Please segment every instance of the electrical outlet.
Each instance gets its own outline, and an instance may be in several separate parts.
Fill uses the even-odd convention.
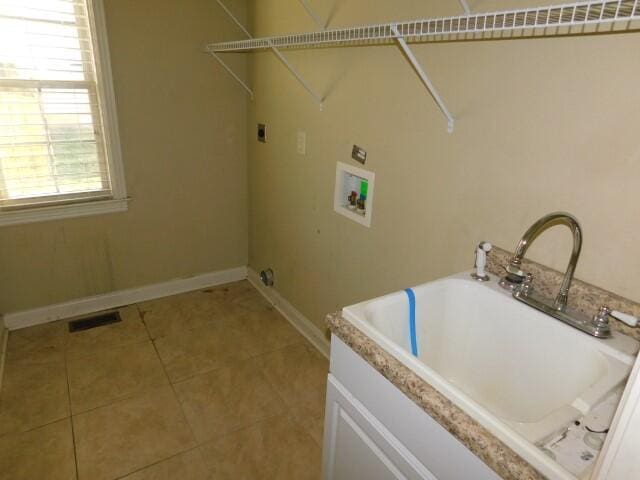
[[[301,130],[297,130],[297,153],[300,155],[306,155],[306,132]]]

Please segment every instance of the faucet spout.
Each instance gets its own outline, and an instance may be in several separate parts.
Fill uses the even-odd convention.
[[[573,247],[571,256],[559,291],[555,299],[553,307],[560,311],[565,309],[568,301],[568,294],[582,247],[582,232],[578,220],[572,215],[565,212],[554,212],[541,218],[532,225],[524,234],[517,246],[514,254],[506,268],[507,274],[501,283],[502,285],[512,289],[516,286],[522,283],[527,274],[521,270],[522,261],[527,251],[535,239],[543,232],[549,228],[558,225],[565,225],[571,230],[573,238]]]

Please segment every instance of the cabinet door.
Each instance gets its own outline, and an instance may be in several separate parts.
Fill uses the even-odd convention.
[[[437,480],[435,476],[430,472],[354,397],[330,374],[328,380],[323,467],[325,480],[390,480],[395,479],[420,480]]]

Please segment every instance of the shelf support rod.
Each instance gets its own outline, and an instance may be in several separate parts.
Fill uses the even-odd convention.
[[[471,15],[471,11],[469,6],[467,0],[459,0],[459,1],[461,5],[464,10],[465,14],[469,15],[470,13]]]
[[[242,79],[226,64],[218,54],[208,49],[208,53],[213,56],[228,73],[248,92],[252,100],[254,99],[254,93]],[[243,31],[248,35],[248,33],[243,26],[237,19],[227,8],[220,0],[217,0],[217,2],[220,6]]]
[[[315,13],[313,9],[311,7],[308,2],[308,0],[299,0],[299,1],[303,7],[316,24],[321,30],[326,30],[326,26]]]
[[[298,81],[303,87],[318,103],[321,111],[323,108],[323,98],[315,92],[291,64],[287,60],[277,47],[274,46],[270,40],[267,40],[268,45],[273,52],[281,61],[289,71]],[[250,40],[254,38],[244,26],[225,5],[221,0],[215,0],[225,12],[244,33]],[[228,67],[223,64],[234,77],[240,81],[236,75],[232,73]],[[245,88],[249,88],[242,82],[241,82]],[[251,92],[252,96],[253,99],[253,92]]]
[[[250,39],[254,38],[252,36],[243,25],[233,14],[225,5],[221,0],[216,0],[219,5],[225,12],[233,21],[245,34],[249,39]]]
[[[323,101],[322,97],[315,92],[308,84],[298,72],[289,62],[279,50],[279,49],[274,46],[270,40],[267,40],[267,42],[275,55],[276,55],[289,71],[298,81],[307,92],[318,102],[320,110],[324,109],[323,108]]]
[[[254,98],[254,93],[250,87],[223,61],[217,53],[213,52],[209,52],[221,65],[240,85],[248,92],[252,101]]]
[[[399,32],[396,26],[394,25],[390,27],[394,34],[399,45],[409,60],[418,75],[431,94],[440,109],[447,119],[448,125],[448,132],[452,133],[454,129],[454,119],[445,104],[442,98],[437,91],[410,48],[407,44],[403,36]]]

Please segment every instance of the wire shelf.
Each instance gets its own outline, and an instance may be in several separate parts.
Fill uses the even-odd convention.
[[[554,29],[553,33],[577,33],[572,31],[562,32],[556,30],[561,27],[585,27],[591,25],[622,23],[626,22],[626,27],[631,29],[633,20],[640,20],[640,0],[599,0],[540,7],[436,18],[425,19],[334,29],[329,30],[209,44],[205,48],[209,53],[222,52],[239,52],[265,49],[324,46],[333,45],[348,45],[391,42],[403,37],[408,42],[442,40],[466,40],[485,37],[477,34],[485,34],[494,32],[525,31],[531,29]]]

